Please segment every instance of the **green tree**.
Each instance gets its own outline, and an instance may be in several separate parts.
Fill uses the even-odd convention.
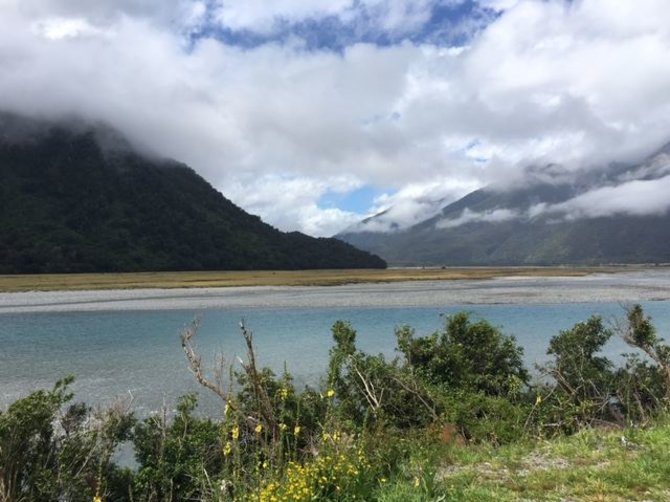
[[[499,329],[484,320],[472,322],[467,312],[461,312],[447,317],[445,329],[427,337],[415,338],[413,331],[407,328],[398,329],[396,333],[398,348],[404,355],[408,365],[414,368],[422,378],[433,384],[450,391],[467,391],[480,392],[490,396],[510,396],[519,395],[523,388],[528,383],[529,375],[523,364],[523,349],[517,345],[514,337],[503,335]]]

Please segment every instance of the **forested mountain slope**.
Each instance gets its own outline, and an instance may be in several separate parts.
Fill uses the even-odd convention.
[[[115,132],[105,128],[44,123],[3,113],[0,117],[0,273],[32,273],[114,271],[291,269],[331,268],[385,268],[384,260],[336,239],[314,238],[297,232],[283,233],[240,209],[187,166],[171,160],[159,160],[137,153]]]

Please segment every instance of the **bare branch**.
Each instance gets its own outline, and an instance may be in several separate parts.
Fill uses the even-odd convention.
[[[197,318],[187,327],[180,334],[182,348],[186,356],[189,368],[194,375],[199,384],[215,393],[225,402],[230,404],[229,394],[223,386],[221,378],[218,378],[216,383],[211,382],[205,375],[200,355],[196,351],[193,345],[193,340],[197,333],[200,323]]]
[[[253,387],[257,403],[259,413],[263,419],[268,428],[272,431],[273,437],[276,437],[279,433],[278,425],[274,415],[274,410],[266,388],[262,383],[262,379],[258,371],[253,343],[253,336],[252,331],[248,330],[243,319],[240,323],[240,327],[247,349],[248,363],[241,363]]]
[[[357,367],[354,359],[350,356],[350,360],[352,367],[356,373],[364,387],[363,394],[366,400],[376,415],[381,406],[384,392],[383,388],[377,397],[377,392],[371,380],[366,378]]]

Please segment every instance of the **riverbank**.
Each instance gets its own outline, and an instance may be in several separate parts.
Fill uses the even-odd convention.
[[[317,270],[295,271],[225,271],[179,272],[105,273],[77,274],[0,275],[0,292],[101,290],[118,289],[155,289],[235,287],[246,286],[330,286],[348,284],[419,281],[482,280],[505,277],[581,277],[593,274],[613,273],[645,270],[650,267],[640,265],[625,266],[579,267],[558,266],[554,267],[460,267],[438,268],[391,268],[384,270]]]
[[[670,268],[657,268],[620,270],[616,273],[590,273],[582,275],[565,276],[531,275],[532,269],[518,269],[518,275],[486,276],[482,279],[473,274],[466,279],[433,280],[423,279],[398,282],[371,282],[325,286],[311,285],[250,285],[219,287],[184,287],[108,289],[70,290],[0,292],[0,313],[166,310],[183,310],[200,311],[206,309],[237,308],[334,308],[382,307],[387,308],[442,307],[446,305],[488,305],[594,303],[631,303],[670,300]]]

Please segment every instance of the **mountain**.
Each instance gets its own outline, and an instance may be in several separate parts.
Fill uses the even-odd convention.
[[[374,216],[336,236],[358,247],[380,255],[392,265],[421,266],[465,265],[543,265],[566,264],[647,263],[670,262],[670,216],[666,210],[670,203],[661,202],[656,209],[640,195],[639,208],[624,200],[624,194],[647,193],[652,183],[657,185],[656,193],[665,186],[670,187],[670,147],[666,146],[639,164],[612,164],[603,168],[568,175],[555,166],[528,171],[526,181],[513,187],[489,187],[472,192],[461,199],[443,207],[439,213],[404,230],[380,232]],[[384,222],[383,228],[389,228],[388,222]]]
[[[382,268],[387,265],[378,257],[333,238],[314,238],[297,232],[283,233],[240,209],[184,164],[139,153],[117,132],[106,127],[75,121],[66,125],[24,118],[5,113],[0,115],[0,273],[120,272],[126,271],[357,268]]]

